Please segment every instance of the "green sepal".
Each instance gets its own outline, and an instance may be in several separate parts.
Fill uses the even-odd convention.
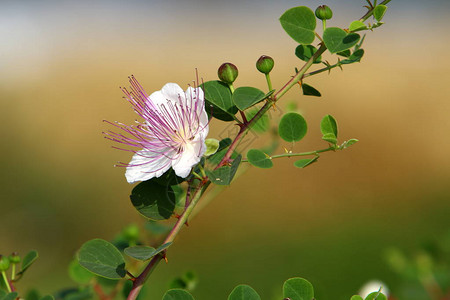
[[[254,166],[265,169],[274,167],[273,166],[272,158],[262,151],[257,149],[251,149],[247,152],[247,156],[248,162]]]
[[[83,244],[77,254],[77,258],[80,265],[89,271],[99,276],[115,280],[123,278],[126,275],[125,262],[123,257],[119,250],[112,244],[102,239],[93,239]]]

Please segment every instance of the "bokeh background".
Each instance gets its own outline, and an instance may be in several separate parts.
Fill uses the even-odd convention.
[[[341,139],[357,138],[361,141],[347,151],[323,154],[319,162],[305,169],[293,168],[293,159],[278,160],[272,170],[250,169],[198,215],[182,233],[169,253],[169,265],[161,264],[152,276],[148,298],[157,299],[162,296],[170,279],[190,269],[197,271],[200,282],[194,294],[198,299],[225,298],[234,286],[240,283],[250,284],[266,299],[276,299],[285,279],[295,276],[305,277],[313,283],[319,299],[347,299],[370,279],[382,279],[394,290],[400,281],[383,260],[384,249],[392,246],[411,252],[424,240],[439,239],[450,230],[450,172],[449,145],[450,79],[448,54],[450,39],[448,29],[449,1],[421,1],[393,0],[381,28],[367,35],[364,47],[366,54],[361,63],[312,78],[308,81],[322,92],[322,98],[305,98],[296,87],[287,94],[279,108],[280,114],[288,103],[295,101],[309,123],[309,134],[293,150],[306,151],[325,147],[319,131],[320,118],[329,113],[339,121]],[[231,1],[186,0],[112,1],[0,1],[0,37],[1,162],[0,253],[39,251],[40,259],[17,287],[22,290],[35,286],[48,293],[72,284],[66,270],[69,261],[83,242],[95,237],[110,239],[126,224],[144,222],[130,204],[128,196],[132,187],[125,181],[123,169],[112,167],[116,161],[129,161],[129,153],[111,149],[111,143],[101,136],[109,127],[103,119],[131,122],[136,118],[117,87],[127,84],[127,76],[134,74],[149,92],[158,90],[167,82],[176,82],[183,86],[193,82],[196,67],[204,81],[215,79],[217,67],[226,60],[235,63],[241,72],[235,86],[252,85],[265,89],[264,77],[254,69],[255,60],[262,54],[271,55],[277,63],[272,75],[274,87],[280,87],[293,73],[293,67],[302,64],[294,55],[295,43],[284,32],[278,22],[279,15],[292,6],[329,4],[335,12],[330,25],[345,26],[363,14],[363,1],[346,0],[334,1],[249,0]],[[215,120],[211,125],[211,137],[223,136],[227,124]],[[263,145],[268,137],[258,135],[254,145]]]

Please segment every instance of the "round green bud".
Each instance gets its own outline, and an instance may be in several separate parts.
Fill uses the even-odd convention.
[[[270,73],[274,66],[274,60],[269,56],[263,55],[257,60],[256,64],[256,68],[262,73],[266,74]]]
[[[9,257],[9,261],[13,264],[17,264],[20,263],[21,259],[17,252],[12,253]]]
[[[323,20],[328,20],[332,18],[333,14],[332,10],[326,5],[321,5],[315,10],[315,14],[318,19]]]
[[[219,67],[218,72],[218,76],[220,80],[226,83],[231,84],[235,81],[238,76],[238,70],[236,66],[234,64],[230,63],[224,63]]]
[[[10,261],[9,261],[8,257],[2,256],[0,254],[0,271],[4,271],[8,270],[10,265]]]

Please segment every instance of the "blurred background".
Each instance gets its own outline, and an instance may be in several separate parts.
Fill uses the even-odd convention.
[[[347,299],[370,279],[383,280],[393,292],[399,291],[403,280],[385,263],[385,250],[394,247],[411,254],[427,241],[440,241],[450,230],[449,96],[450,92],[448,16],[450,7],[449,1],[422,1],[392,0],[384,20],[386,24],[367,36],[363,47],[366,52],[362,62],[313,77],[306,81],[322,92],[322,98],[304,97],[296,86],[284,97],[273,117],[277,118],[290,102],[296,103],[308,122],[309,131],[305,139],[295,147],[294,151],[308,151],[327,147],[320,137],[319,122],[324,115],[331,114],[338,120],[341,140],[357,138],[361,141],[346,151],[323,154],[319,162],[305,169],[293,168],[294,159],[276,160],[273,170],[250,169],[198,215],[182,233],[169,252],[169,265],[161,264],[152,275],[147,298],[160,299],[171,279],[187,270],[196,270],[200,282],[193,294],[200,300],[215,297],[225,299],[234,286],[240,283],[251,284],[266,300],[279,298],[282,282],[295,275],[307,278],[315,286],[317,299]],[[184,88],[195,79],[195,67],[204,81],[215,80],[217,67],[228,60],[238,66],[240,74],[235,86],[253,85],[265,90],[265,79],[253,66],[260,55],[271,55],[276,62],[272,77],[274,87],[280,88],[301,62],[294,55],[296,43],[285,34],[278,22],[279,15],[292,6],[307,5],[313,9],[327,3],[335,13],[328,26],[346,26],[363,14],[365,1],[346,0],[336,1],[247,0],[233,1],[184,0],[114,1],[4,1],[0,1],[0,66],[1,160],[0,254],[39,250],[40,259],[18,286],[19,291],[38,286],[45,294],[72,284],[65,268],[82,243],[96,237],[111,239],[128,223],[145,223],[129,202],[130,185],[125,181],[123,169],[112,167],[116,161],[129,161],[130,153],[111,149],[112,143],[102,137],[102,132],[111,128],[101,120],[132,122],[136,117],[117,87],[127,85],[127,76],[134,74],[149,93],[158,90],[167,82],[175,82]],[[223,137],[227,123],[216,121],[211,123],[211,137]],[[263,145],[269,138],[263,134],[254,140],[255,146]],[[337,57],[327,57],[332,63]]]

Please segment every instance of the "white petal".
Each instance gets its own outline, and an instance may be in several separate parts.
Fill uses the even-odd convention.
[[[155,153],[145,150],[141,150],[136,153],[133,157],[129,165],[126,169],[125,175],[128,182],[131,183],[148,180],[155,177],[159,177],[163,174],[170,168],[171,164],[171,159],[165,156],[160,156],[157,160],[153,161],[150,157],[155,157]]]
[[[192,167],[198,163],[206,150],[205,141],[204,143],[205,137],[201,134],[199,134],[196,139],[192,141],[188,144],[186,144],[183,150],[178,158],[172,162],[172,166],[176,174],[177,175],[184,178],[190,174]]]
[[[179,85],[175,83],[166,83],[161,90],[161,92],[165,98],[175,103],[179,103],[179,101],[180,97],[183,102],[184,102],[185,97],[185,93]]]

